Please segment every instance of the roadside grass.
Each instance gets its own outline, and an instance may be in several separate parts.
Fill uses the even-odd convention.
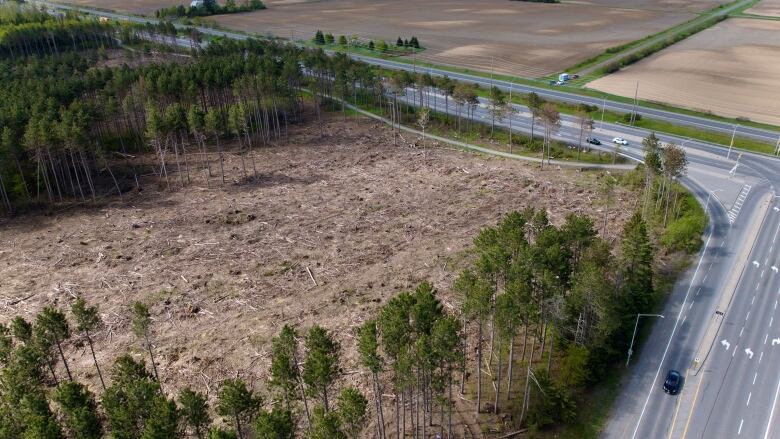
[[[512,132],[512,141],[510,146],[508,129],[496,126],[491,136],[491,125],[485,121],[475,121],[469,122],[463,117],[459,130],[456,116],[450,115],[431,109],[429,122],[425,129],[426,135],[434,135],[467,143],[493,150],[528,157],[542,158],[542,140],[536,137],[532,140],[529,135]],[[585,145],[579,154],[576,147],[553,139],[550,149],[550,159],[555,160],[591,164],[623,164],[629,162],[624,157],[597,150],[592,150]],[[401,124],[421,131],[421,128],[417,122],[418,111],[410,105],[401,105]],[[383,108],[364,102],[349,102],[357,107],[383,117],[388,117]],[[431,139],[421,139],[420,142],[432,143]]]

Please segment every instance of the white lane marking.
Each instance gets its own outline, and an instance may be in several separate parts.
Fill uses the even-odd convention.
[[[735,348],[735,349],[732,354],[732,357],[734,357],[736,352],[737,352],[738,348],[738,344]]]
[[[726,339],[722,339],[724,340],[721,340],[721,344],[724,346],[726,351],[730,348],[730,344]],[[773,341],[774,343],[774,340]]]
[[[745,348],[744,352],[748,355],[749,359],[752,359],[754,355],[754,352],[749,348]]]
[[[695,300],[693,300],[689,306],[689,310],[690,310],[695,302]]]
[[[763,350],[760,354],[760,356],[758,362],[760,364],[763,357]]]
[[[768,338],[768,332],[765,337],[764,345],[765,343],[766,345]]]
[[[757,371],[754,376],[754,378],[752,383],[754,386],[757,378]]]
[[[738,435],[741,435],[742,426],[743,426],[744,419],[741,419],[738,431]]]
[[[761,273],[760,278],[763,278],[765,271],[764,269]]]
[[[774,309],[778,308],[777,307],[778,301],[776,300],[774,304]]]
[[[744,330],[744,325],[741,329],[739,337],[741,338],[743,334]]]
[[[759,268],[760,266],[759,262],[754,260],[752,263],[756,268]]]
[[[752,394],[752,392],[750,392],[747,399],[746,406],[749,406],[750,401]]]
[[[632,436],[632,439],[636,438],[643,417],[659,376],[672,341],[681,318],[684,307],[681,307],[666,346],[660,362],[653,380],[651,384],[645,401]],[[711,228],[703,250],[692,279],[695,279],[700,269],[703,259],[707,252],[714,228]],[[693,281],[691,283],[684,298],[683,305],[687,300],[693,286]]]
[[[773,315],[770,319],[769,326],[770,327],[772,326],[773,320]]]
[[[774,273],[778,273],[778,269],[779,270],[777,266],[772,266],[771,268]]]
[[[749,310],[746,315],[746,319],[745,319],[746,321],[749,320],[750,312]]]
[[[773,346],[777,345],[775,344],[780,344],[780,338],[773,338],[772,345]]]
[[[700,286],[697,290],[696,295],[697,297],[700,291],[701,291],[701,287]]]
[[[772,408],[765,432],[764,439],[768,439],[772,423],[778,397],[780,393],[780,380],[778,380],[777,388],[776,389],[776,393],[773,401]],[[774,341],[773,339],[773,343],[774,345]]]
[[[751,305],[753,305],[755,300],[755,297],[757,296],[754,295],[751,301]]]
[[[759,289],[761,284],[759,283],[761,282],[759,282],[756,287],[756,291],[757,290]]]

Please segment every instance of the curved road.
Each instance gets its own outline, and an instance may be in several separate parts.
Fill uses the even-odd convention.
[[[644,345],[634,356],[602,436],[619,439],[746,437],[751,438],[780,438],[778,398],[780,394],[780,313],[776,310],[780,299],[780,203],[774,192],[780,185],[780,160],[758,154],[748,153],[727,155],[724,147],[672,136],[660,135],[661,141],[677,143],[685,148],[689,161],[688,174],[683,180],[705,207],[710,217],[703,248],[693,264],[680,279],[660,311],[666,318],[656,319]],[[649,134],[646,130],[606,123],[593,133],[609,149],[611,137],[619,136],[628,139],[631,145],[621,148],[621,155],[637,160],[642,160],[641,139]],[[657,109],[638,107],[639,114],[676,123],[731,133],[732,124]],[[550,99],[601,105],[600,99],[559,91],[494,81],[497,86],[523,92],[533,91]],[[686,375],[681,395],[669,396],[660,389],[667,369],[677,369]],[[563,115],[562,125],[555,138],[575,145],[580,133],[573,118]],[[72,9],[117,19],[144,22],[155,20],[40,2],[53,8]],[[512,119],[512,129],[523,132],[530,132],[530,120],[527,109],[515,105],[517,113]],[[434,69],[425,69],[431,73],[487,85],[492,83],[484,78]],[[743,127],[738,134],[761,139],[777,139],[778,132]],[[413,70],[410,64],[355,56],[366,62],[388,68]],[[237,33],[201,28],[203,33],[241,39],[249,37]],[[607,101],[610,109],[630,113],[631,105]],[[475,118],[489,123],[490,117],[483,104],[475,112]],[[692,368],[693,359],[705,351],[703,368]],[[725,312],[722,325],[713,324],[716,309]],[[445,106],[443,97],[434,95],[430,98],[441,111]]]

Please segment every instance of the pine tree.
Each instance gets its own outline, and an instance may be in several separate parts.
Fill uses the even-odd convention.
[[[250,424],[262,402],[259,396],[255,396],[253,392],[247,388],[243,380],[239,379],[229,379],[224,381],[221,388],[218,396],[217,413],[223,416],[229,417],[235,425],[238,438],[242,439],[244,436],[243,430],[247,424]]]
[[[367,320],[360,328],[358,334],[358,352],[360,355],[361,364],[371,372],[374,397],[375,410],[377,414],[377,422],[379,426],[379,433],[380,439],[384,438],[386,434],[384,430],[384,422],[381,399],[382,390],[379,380],[379,374],[382,370],[383,366],[383,360],[378,352],[377,324],[375,320]]]
[[[303,369],[302,377],[308,388],[309,393],[313,396],[320,398],[324,411],[329,412],[329,394],[330,388],[339,375],[339,346],[329,333],[322,327],[316,325],[309,330],[305,341],[306,357]]]
[[[623,273],[623,290],[627,296],[630,309],[626,310],[631,314],[640,313],[647,310],[653,293],[653,265],[654,259],[652,246],[650,242],[645,221],[642,218],[641,213],[637,212],[629,220],[624,227],[621,245],[621,257]]]
[[[179,437],[179,416],[175,402],[161,395],[157,395],[154,399],[151,413],[145,423],[141,439],[166,439]]]
[[[352,386],[343,389],[338,397],[338,405],[337,412],[343,432],[348,438],[357,439],[367,420],[367,406],[368,402],[361,392]]]
[[[315,36],[313,40],[315,44],[321,45],[325,45],[325,41],[324,36],[321,30],[317,30],[315,34]]]
[[[374,51],[375,49],[375,44],[373,40],[370,40],[368,44],[368,48],[370,51]]]
[[[295,423],[292,413],[287,409],[282,408],[278,406],[274,406],[274,408],[270,411],[263,410],[259,413],[254,425],[255,439],[293,439],[295,436]]]
[[[75,382],[63,382],[58,386],[53,395],[53,399],[59,406],[63,413],[66,426],[71,436],[75,438],[92,439],[90,438],[98,439],[102,437],[102,422],[97,410],[97,406],[94,395],[82,384]]]
[[[477,358],[475,362],[477,379],[477,389],[476,412],[479,413],[481,408],[481,390],[483,330],[486,319],[490,316],[493,291],[489,283],[482,278],[477,276],[467,269],[457,278],[454,288],[463,296],[463,312],[466,317],[471,320],[476,320],[478,328],[477,349]],[[465,369],[461,371],[465,380]]]
[[[51,307],[46,307],[36,316],[35,334],[36,338],[46,352],[51,347],[56,346],[59,354],[67,373],[69,380],[73,380],[69,367],[62,348],[62,343],[70,337],[70,328],[64,313]]]
[[[96,357],[92,339],[90,333],[102,323],[96,306],[88,307],[85,301],[82,297],[78,297],[71,307],[71,311],[75,318],[77,326],[77,330],[83,334],[87,340],[96,370],[102,387],[105,391],[106,386],[99,366]]]
[[[137,361],[128,355],[123,355],[117,359],[111,371],[112,385],[108,387],[102,398],[102,406],[105,412],[109,429],[115,438],[138,439],[144,432],[144,427],[148,419],[152,416],[157,398],[162,398],[159,384],[146,369],[143,361]]]
[[[401,38],[400,36],[399,36],[396,42],[396,46],[398,47],[402,47],[404,46],[404,42]]]
[[[196,437],[201,438],[211,421],[208,411],[208,405],[206,396],[187,387],[181,391],[179,396],[180,412],[181,418],[185,421],[187,426],[191,427]]]
[[[292,410],[292,405],[300,396],[303,401],[307,420],[310,421],[310,416],[305,392],[298,364],[298,348],[297,335],[294,329],[287,325],[285,325],[280,332],[279,336],[272,339],[272,348],[269,386],[275,389],[279,392],[279,396],[284,402],[287,410]]]
[[[342,46],[346,46],[347,44],[347,40],[345,36],[344,35],[340,35],[338,39],[338,44]]]
[[[140,302],[136,302],[133,306],[133,312],[132,325],[134,333],[139,337],[142,338],[149,354],[154,376],[158,383],[160,383],[159,375],[156,366],[149,332],[151,324],[151,319],[148,306]]]
[[[314,409],[312,415],[312,425],[307,435],[307,439],[347,439],[346,435],[341,430],[340,420],[336,412],[327,412],[322,405],[317,405]]]

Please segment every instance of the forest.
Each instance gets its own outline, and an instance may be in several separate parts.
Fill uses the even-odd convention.
[[[603,176],[605,192],[622,183],[642,194],[642,208],[630,218],[616,243],[599,236],[597,220],[585,215],[569,215],[561,225],[551,224],[546,211],[531,209],[510,213],[480,231],[452,288],[460,303],[456,310],[444,307],[433,284],[424,282],[387,300],[355,333],[361,368],[370,392],[343,385],[341,348],[327,328],[284,326],[272,341],[270,379],[256,389],[246,377],[226,377],[214,399],[187,387],[175,395],[162,387],[155,360],[154,327],[147,304],[138,301],[128,311],[140,351],[116,358],[111,365],[99,364],[91,335],[102,327],[99,308],[80,297],[42,310],[31,322],[19,317],[0,327],[0,438],[117,437],[308,438],[399,437],[452,437],[452,411],[465,394],[476,417],[507,414],[513,430],[533,433],[574,420],[578,404],[623,357],[636,314],[653,309],[659,299],[656,274],[659,250],[695,252],[706,220],[693,199],[675,181],[684,174],[687,162],[681,147],[662,146],[653,135],[645,140],[646,166],[620,177]],[[29,9],[0,10],[0,74],[5,85],[0,91],[0,194],[5,214],[117,197],[140,188],[139,180],[151,175],[169,190],[187,186],[196,176],[210,185],[228,184],[222,156],[229,150],[241,156],[240,183],[258,178],[252,150],[284,141],[291,125],[311,121],[322,125],[323,111],[346,111],[345,102],[379,109],[396,123],[419,121],[428,115],[422,89],[441,87],[458,107],[457,118],[439,114],[449,124],[471,126],[468,116],[477,99],[473,86],[402,73],[387,75],[343,55],[262,40],[218,40],[173,62],[115,66],[101,65],[101,51],[122,46],[148,51],[149,41],[163,43],[176,35],[170,26],[104,24],[73,16],[55,18]],[[88,347],[101,386],[95,389],[73,380],[65,351]],[[555,107],[538,102],[546,149],[556,125]],[[400,101],[399,96],[407,87],[418,87],[421,111]],[[506,114],[505,98],[491,89],[494,119]],[[664,231],[663,239],[653,238],[656,228]]]

